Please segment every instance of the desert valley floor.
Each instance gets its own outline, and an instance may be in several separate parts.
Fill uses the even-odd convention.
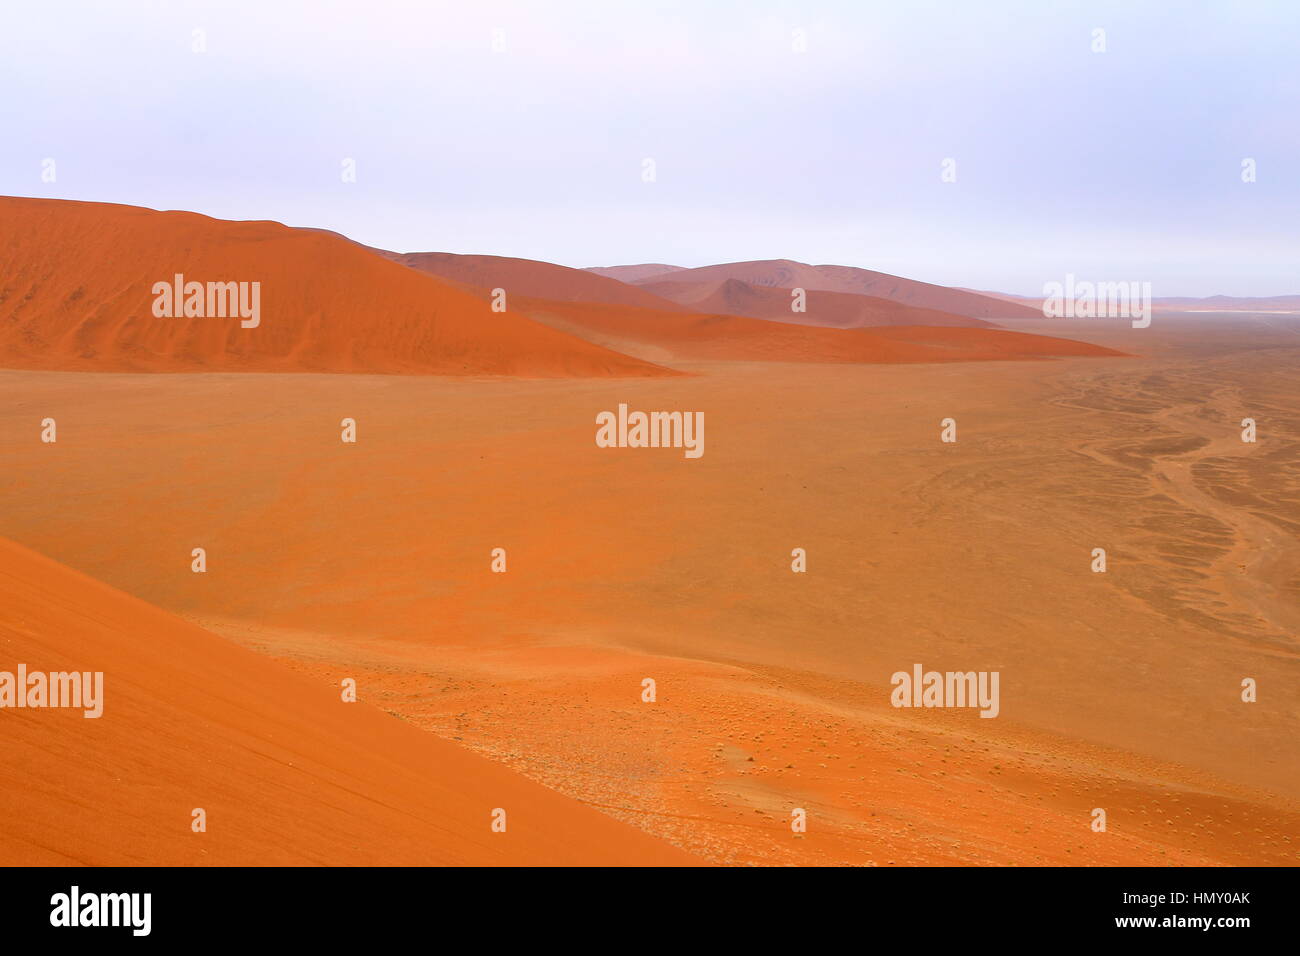
[[[2,862],[701,862],[755,864],[1300,864],[1300,379],[1300,316],[1160,316],[1144,331],[1121,321],[1006,321],[1003,326],[1109,346],[1127,357],[886,365],[675,360],[676,377],[546,379],[347,374],[0,371],[1,531],[2,648],[63,663],[38,627],[112,621],[123,653],[140,653],[139,671],[96,659],[92,643],[76,664],[116,674],[106,707],[135,708],[111,761],[96,761],[79,715],[56,715],[59,736],[27,723],[0,771],[5,813],[36,814],[0,848]],[[637,409],[702,409],[707,419],[707,453],[692,461],[673,449],[598,449],[593,416],[624,402]],[[889,676],[916,663],[940,670],[1000,670],[1001,714],[889,707]],[[150,714],[148,696],[174,687],[179,715],[200,663],[182,677],[153,668],[184,664],[186,654],[221,675],[231,707],[216,702],[185,732]],[[411,775],[374,812],[340,802],[383,758]],[[424,805],[450,767],[482,792]],[[439,834],[464,825],[480,849],[440,857]],[[488,833],[488,810],[518,805],[508,834]],[[209,805],[212,826],[192,840],[188,808]],[[260,706],[280,716],[241,727],[231,714]],[[32,780],[29,770],[50,758],[67,778]],[[340,680],[356,679],[360,704],[339,703]],[[57,444],[37,440],[44,417],[58,419]],[[1257,419],[1259,443],[1240,441],[1242,418]],[[357,444],[339,442],[342,418],[357,420]],[[807,833],[790,832],[792,807],[808,810]],[[507,549],[508,573],[490,572],[492,548]],[[957,419],[958,442],[940,443],[940,421]],[[807,549],[808,572],[791,573],[791,549]],[[1258,681],[1258,703],[1240,701],[1244,677]],[[194,547],[207,549],[207,573],[190,572]],[[1107,549],[1107,573],[1089,570],[1095,547]],[[1089,829],[1095,807],[1107,809],[1107,833]],[[657,701],[640,701],[645,677],[657,681]]]

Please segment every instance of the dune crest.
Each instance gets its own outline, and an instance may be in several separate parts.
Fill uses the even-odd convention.
[[[668,375],[672,372],[565,335],[512,312],[491,312],[478,297],[381,257],[336,234],[264,221],[230,222],[187,212],[162,212],[124,205],[0,197],[0,218],[7,224],[0,252],[0,365],[13,368],[106,371],[286,371],[409,374],[511,375],[528,377]],[[242,327],[239,319],[208,316],[159,317],[154,311],[154,284],[172,282],[177,273],[197,282],[260,283],[261,317],[257,328]]]

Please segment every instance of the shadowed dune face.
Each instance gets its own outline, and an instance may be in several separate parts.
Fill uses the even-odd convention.
[[[476,374],[504,374],[530,377],[664,375],[672,373],[557,332],[514,313],[492,313],[478,297],[376,255],[336,234],[266,222],[227,222],[185,212],[161,212],[120,205],[2,197],[0,212],[5,228],[0,247],[0,364],[16,368],[111,371],[186,371],[205,370]],[[171,283],[178,272],[187,281],[259,283],[257,327],[244,327],[240,316],[155,316],[155,283]]]
[[[1070,356],[1113,357],[1123,354],[1107,347],[1048,336],[995,329],[912,326],[842,329],[790,324],[733,315],[712,315],[611,308],[600,304],[562,303],[523,298],[515,300],[516,307],[540,321],[616,350],[655,362],[690,360],[814,362],[893,364],[1014,360]]]
[[[5,757],[0,763],[0,865],[428,865],[683,864],[692,859],[669,845],[360,702],[344,703],[339,691],[301,677],[265,658],[8,541],[0,541],[0,671],[103,671],[102,715],[88,720],[81,709],[8,709],[0,713]],[[491,832],[492,812],[506,809],[506,832]],[[194,809],[204,810],[206,832],[193,832]]]
[[[888,299],[847,293],[806,290],[803,299],[804,311],[794,311],[795,290],[770,286],[755,286],[737,279],[728,279],[717,282],[677,282],[670,279],[666,281],[647,283],[641,287],[665,299],[674,301],[699,313],[735,315],[795,324],[837,328],[853,328],[910,325],[923,326],[992,327],[992,323],[962,315],[904,305]]]
[[[486,255],[464,255],[435,252],[418,253],[382,253],[394,260],[416,270],[480,290],[504,289],[508,298],[516,295],[570,302],[596,302],[672,311],[678,308],[676,303],[633,285],[586,271],[541,261]]]
[[[883,298],[909,306],[994,321],[1004,318],[1041,318],[1041,313],[1026,306],[959,289],[944,287],[854,267],[834,265],[810,265],[790,260],[762,260],[758,261],[720,264],[673,272],[671,276],[652,276],[634,280],[639,286],[661,281],[688,282],[719,282],[736,278],[753,286],[846,293]]]

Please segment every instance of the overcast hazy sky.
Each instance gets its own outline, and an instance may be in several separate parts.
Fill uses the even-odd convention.
[[[651,261],[688,265],[774,257],[855,265],[948,284],[1032,293],[1070,271],[1081,278],[1149,280],[1155,295],[1300,293],[1300,2],[896,2],[628,2],[441,2],[230,0],[202,2],[7,3],[0,29],[0,193],[109,201],[324,227],[390,249],[480,252],[545,259],[575,266]],[[1257,182],[1241,181],[1245,158],[1256,162]],[[356,183],[342,181],[345,158],[356,160]],[[940,179],[947,158],[955,160],[956,182]],[[1093,53],[1095,28],[1105,30],[1105,53]],[[655,182],[642,181],[646,158],[655,160]],[[41,180],[46,159],[54,159],[55,182]],[[806,52],[795,52],[795,30],[806,35]]]

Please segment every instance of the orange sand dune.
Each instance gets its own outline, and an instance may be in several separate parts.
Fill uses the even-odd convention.
[[[867,363],[912,363],[1022,359],[1067,356],[1115,356],[1123,354],[1106,347],[1047,336],[981,328],[933,328],[918,326],[887,328],[831,329],[736,316],[692,314],[612,307],[598,304],[554,302],[520,297],[514,305],[540,321],[611,348],[657,362],[680,360],[777,361]]]
[[[518,295],[572,302],[598,302],[672,311],[679,308],[675,303],[636,286],[589,272],[542,261],[487,255],[468,255],[434,252],[400,254],[380,251],[383,255],[412,268],[478,290],[504,289],[509,297]]]
[[[0,671],[103,671],[103,716],[87,720],[80,709],[0,709],[5,758],[0,764],[0,865],[352,864],[687,864],[694,859],[672,846],[361,702],[343,703],[338,692],[35,553],[0,538]],[[195,807],[206,811],[207,832],[191,831]],[[494,809],[506,810],[506,832],[491,831]],[[364,702],[369,684],[358,672],[358,693]]]
[[[620,265],[606,267],[587,267],[585,271],[627,283],[632,283],[654,277],[666,278],[670,273],[685,271],[684,267],[657,263],[650,264]]]
[[[847,293],[807,290],[804,302],[806,311],[792,312],[793,290],[769,286],[758,286],[736,279],[696,282],[678,282],[671,279],[645,284],[642,288],[701,313],[735,315],[795,324],[837,328],[852,328],[909,325],[975,327],[992,327],[992,323],[962,315],[910,306],[884,298]]]
[[[380,257],[334,234],[263,221],[227,222],[187,212],[162,212],[124,205],[2,197],[0,215],[6,226],[0,249],[0,365],[33,369],[115,371],[280,371],[607,376],[673,374],[549,329],[517,314],[490,312],[477,297]],[[260,282],[260,325],[244,328],[239,317],[156,317],[153,284],[171,281],[178,272],[191,282]]]
[[[932,309],[969,317],[994,320],[1001,318],[1041,318],[1041,313],[1024,306],[960,289],[955,289],[858,268],[838,265],[811,265],[790,260],[762,260],[713,265],[674,272],[671,276],[654,276],[630,281],[643,285],[668,279],[679,282],[718,281],[737,279],[752,285],[847,293],[883,298],[918,308]]]

